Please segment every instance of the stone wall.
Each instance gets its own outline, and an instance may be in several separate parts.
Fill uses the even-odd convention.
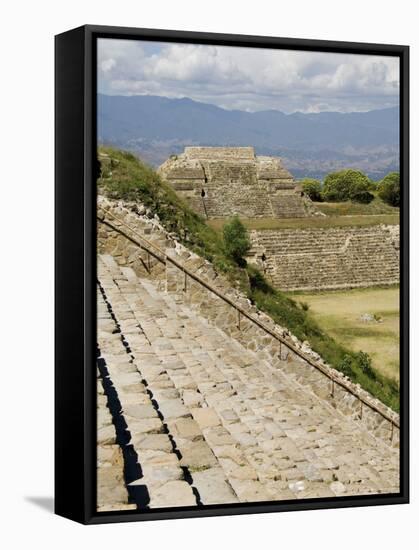
[[[279,158],[262,156],[256,156],[252,147],[186,147],[183,154],[169,158],[159,169],[160,174],[190,205],[193,209],[202,215],[211,218],[228,217],[234,214],[249,218],[268,217],[294,218],[321,215],[310,200],[302,195],[292,176],[284,166]]]
[[[129,225],[144,238],[163,250],[174,245],[174,241],[170,238],[153,217],[148,217],[145,209],[134,204],[127,205],[120,202],[110,201],[99,195],[98,199],[97,214],[98,218],[125,232],[130,233],[125,224]],[[110,254],[115,258],[119,265],[133,268],[137,275],[151,276],[155,279],[161,279],[165,277],[165,267],[151,255],[131,242],[124,236],[102,222],[97,223],[97,245],[99,254]],[[119,222],[114,216],[123,221],[124,223]]]
[[[251,232],[252,248],[248,259],[263,268],[274,286],[286,290],[307,290],[351,288],[397,284],[399,280],[399,225],[377,225],[364,227],[268,230]],[[263,266],[261,259],[263,253],[266,259]]]
[[[198,147],[193,146],[189,147],[185,147],[185,156],[191,159],[220,160],[252,160],[253,162],[255,156],[253,147]]]
[[[284,327],[280,326],[253,305],[220,274],[216,272],[212,264],[193,253],[176,241],[159,225],[158,220],[147,217],[144,210],[135,205],[125,205],[99,197],[98,216],[119,227],[133,237],[135,232],[161,248],[170,257],[234,302],[249,314],[254,316],[295,348],[317,363],[333,376],[347,384],[355,395],[335,384],[319,370],[265,331],[243,316],[239,317],[236,310],[169,261],[164,266],[151,258],[151,269],[146,269],[147,261],[146,254],[138,250],[127,238],[117,234],[114,230],[99,223],[98,242],[98,251],[112,254],[120,265],[132,267],[138,275],[147,275],[160,281],[160,288],[174,295],[179,303],[185,302],[221,330],[250,350],[257,351],[261,358],[267,360],[274,369],[279,369],[302,385],[308,388],[343,414],[350,417],[363,428],[370,430],[378,437],[397,446],[400,432],[387,420],[366,405],[362,406],[358,395],[398,422],[398,415],[340,373],[327,365],[319,355],[311,349],[307,342],[301,342]],[[132,230],[114,220],[113,214],[124,221]]]

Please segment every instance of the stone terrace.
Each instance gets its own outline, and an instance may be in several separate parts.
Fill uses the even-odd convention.
[[[210,218],[227,217],[235,214],[249,218],[272,217],[289,218],[321,215],[307,197],[302,197],[291,174],[285,168],[278,157],[256,156],[253,147],[186,147],[183,154],[168,159],[159,169],[160,174],[190,205],[197,212]]]
[[[251,231],[251,238],[253,245],[248,259],[265,268],[267,276],[276,287],[286,290],[307,290],[352,288],[395,284],[399,284],[399,226],[390,226],[378,225],[367,227],[357,227],[314,229]],[[266,258],[265,265],[262,265],[261,258],[264,253]]]
[[[111,255],[100,255],[98,264],[99,308],[109,314],[99,316],[98,341],[101,357],[117,395],[126,436],[120,438],[125,456],[136,456],[138,477],[126,482],[132,501],[139,509],[183,506],[367,494],[398,491],[398,450],[378,439],[286,374],[215,327],[180,300],[177,294],[168,294],[150,279],[137,276],[131,268],[120,267]],[[124,500],[124,494],[118,492],[118,502]]]

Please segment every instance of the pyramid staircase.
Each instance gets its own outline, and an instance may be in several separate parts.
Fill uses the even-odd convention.
[[[158,280],[138,275],[130,268],[120,266],[109,253],[98,256],[98,320],[99,388],[103,387],[107,400],[101,394],[98,401],[99,415],[106,418],[106,406],[113,419],[115,437],[124,459],[124,475],[111,475],[121,505],[141,509],[313,498],[399,492],[399,450],[389,445],[343,414],[300,382],[289,362],[282,370],[209,322],[177,294],[167,293]],[[112,506],[112,496],[106,483],[101,484],[101,472],[106,466],[98,462],[98,494],[101,507]]]

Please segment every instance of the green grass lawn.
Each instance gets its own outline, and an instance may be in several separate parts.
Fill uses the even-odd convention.
[[[316,208],[328,216],[356,216],[361,215],[365,216],[391,214],[399,216],[399,208],[391,206],[383,202],[377,195],[372,202],[368,204],[365,204],[348,201],[339,203],[331,202],[315,203]]]
[[[397,381],[399,380],[399,287],[389,288],[359,289],[344,291],[293,294],[293,298],[299,302],[308,304],[310,313],[320,326],[338,342],[353,351],[362,350],[370,355],[373,367],[383,374]],[[380,317],[383,322],[364,322],[359,318],[366,313]]]

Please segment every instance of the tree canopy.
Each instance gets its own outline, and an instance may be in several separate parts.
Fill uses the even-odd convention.
[[[400,205],[400,176],[399,172],[391,172],[384,177],[379,184],[379,190],[378,194],[381,199],[388,204],[392,206],[399,207]]]
[[[251,243],[246,228],[240,220],[238,216],[234,216],[229,222],[224,225],[223,230],[224,245],[227,256],[234,260],[239,265],[243,263],[243,258],[251,248]]]
[[[323,200],[322,195],[322,186],[320,181],[316,179],[310,178],[304,178],[301,182],[303,192],[313,201],[317,202],[321,202]]]
[[[357,202],[368,203],[372,201],[374,197],[369,191],[371,184],[370,179],[360,171],[351,169],[347,169],[332,173],[325,178],[323,188],[323,199],[330,202],[342,202],[350,200]]]

